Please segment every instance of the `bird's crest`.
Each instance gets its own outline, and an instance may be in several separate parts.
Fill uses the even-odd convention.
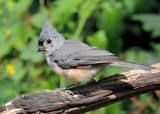
[[[48,19],[47,19],[44,24],[41,31],[39,38],[39,40],[46,40],[50,38],[54,38],[61,37],[63,36],[59,33],[58,33],[56,29],[54,29]]]

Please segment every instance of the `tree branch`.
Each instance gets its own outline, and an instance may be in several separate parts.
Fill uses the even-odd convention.
[[[83,113],[92,110],[100,108],[132,97],[137,95],[156,90],[160,88],[160,63],[156,63],[158,64],[152,65],[157,68],[150,71],[136,70],[131,70],[127,72],[123,72],[106,78],[102,79],[97,82],[95,82],[85,85],[76,87],[69,89],[75,94],[73,95],[69,95],[69,93],[57,90],[47,90],[43,91],[33,94],[17,97],[8,103],[1,107],[0,108],[0,113],[5,113],[9,114],[14,113],[64,113]]]

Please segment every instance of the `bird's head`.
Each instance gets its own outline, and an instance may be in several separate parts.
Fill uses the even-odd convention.
[[[65,41],[64,37],[59,33],[58,33],[56,29],[53,29],[53,28],[49,21],[48,22],[48,18],[44,24],[39,37],[38,42],[38,49],[37,47],[36,52],[52,53],[57,49],[61,47],[59,46],[62,46],[64,41]]]

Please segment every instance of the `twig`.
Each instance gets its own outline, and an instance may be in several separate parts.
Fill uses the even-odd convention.
[[[75,113],[77,114],[87,112],[91,110],[93,110],[112,104],[132,97],[141,94],[159,89],[160,87],[160,63],[156,63],[158,64],[152,65],[157,68],[150,71],[136,70],[131,70],[127,72],[123,72],[106,78],[102,79],[97,82],[95,82],[85,85],[76,87],[69,89],[75,94],[73,95],[69,95],[69,93],[57,90],[47,90],[43,91],[33,94],[21,96],[14,99],[0,108],[0,113],[5,113],[10,114],[14,112],[15,113]]]

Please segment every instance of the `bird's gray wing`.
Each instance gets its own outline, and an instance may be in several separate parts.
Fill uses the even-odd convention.
[[[96,47],[90,47],[79,51],[73,58],[73,60],[69,63],[71,64],[76,63],[77,67],[80,67],[89,65],[104,64],[110,64],[114,62],[120,62],[124,61],[113,54],[109,52]]]
[[[96,65],[105,64],[111,65],[114,66],[118,66],[134,68],[146,70],[150,70],[154,68],[151,66],[146,65],[142,64],[134,63],[130,62],[126,62],[119,58],[113,54],[109,52],[96,47],[91,47],[81,42],[72,40],[67,40],[59,50],[55,52],[55,57],[53,57],[53,61],[55,61],[59,67],[64,68],[62,69],[79,68],[86,68],[91,67]]]
[[[72,40],[67,40],[63,45],[56,53],[54,58],[58,66],[65,69],[72,68],[82,67],[80,68],[92,67],[93,65],[102,64],[110,64],[117,61],[123,61],[117,57],[113,54],[109,52],[96,47],[91,47],[81,42]]]
[[[90,47],[91,46],[87,46],[89,45],[83,43],[79,41],[71,40],[66,40],[62,46],[54,53],[54,57],[52,58],[52,62],[53,61],[60,67],[64,69],[74,68],[78,66],[77,65],[76,60],[73,59],[78,52],[81,52],[79,51]]]
[[[139,69],[148,70],[154,69],[154,67],[148,65],[135,63],[131,62],[127,62],[119,58],[113,54],[107,51],[103,50],[99,48],[94,47],[90,47],[85,49],[84,49],[80,51],[74,56],[72,61],[70,61],[70,64],[73,64],[73,62],[76,66],[77,67],[94,66],[92,65],[107,64],[113,66],[119,66],[133,68]]]

